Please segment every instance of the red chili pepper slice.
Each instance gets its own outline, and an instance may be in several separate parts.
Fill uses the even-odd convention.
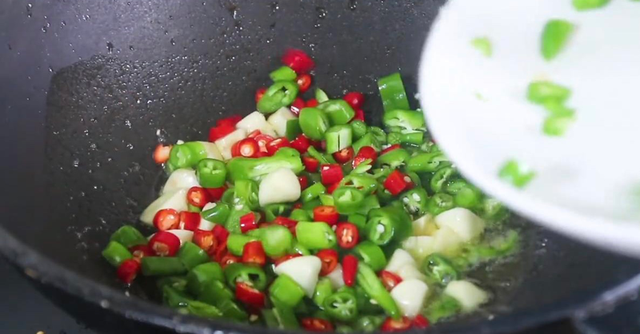
[[[134,258],[135,259],[139,261],[143,258],[147,256],[154,256],[154,252],[150,249],[148,245],[138,245],[130,248],[129,250],[132,254]]]
[[[266,87],[261,87],[256,90],[255,97],[255,101],[257,104],[265,93],[267,89]]]
[[[383,150],[382,150],[380,155],[384,155],[384,154],[394,150],[402,148],[400,144],[395,144],[388,147]]]
[[[406,317],[402,317],[401,319],[396,320],[392,318],[387,318],[384,322],[381,327],[381,331],[386,332],[400,332],[408,330],[411,326],[411,321],[410,319]]]
[[[188,203],[196,207],[201,208],[205,206],[209,201],[208,194],[203,187],[194,186],[189,189],[187,193],[187,199]]]
[[[317,99],[313,98],[307,101],[306,102],[306,107],[315,107],[319,105],[319,101],[318,103]]]
[[[239,141],[232,146],[232,153],[231,151],[233,157],[239,157],[239,156],[251,158],[255,156],[260,150],[258,142],[253,138],[246,138]]]
[[[301,189],[302,190],[306,189],[308,186],[308,178],[306,176],[302,175],[303,176],[299,176],[298,179]]]
[[[234,115],[229,117],[221,119],[216,122],[216,126],[231,126],[235,127],[237,123],[241,121],[243,117],[239,115]]]
[[[245,282],[236,282],[236,292],[235,294],[237,299],[245,304],[258,308],[263,308],[265,304],[265,295],[261,292],[253,287],[249,284]]]
[[[250,241],[244,245],[242,256],[242,263],[248,263],[253,264],[263,267],[266,263],[266,255],[262,243],[259,241]]]
[[[414,328],[423,329],[424,329],[428,328],[430,324],[427,318],[420,314],[418,314],[413,320],[412,324]]]
[[[320,164],[318,160],[314,158],[310,157],[302,157],[302,161],[305,166],[305,170],[308,172],[317,172],[318,168]]]
[[[257,229],[258,227],[258,218],[254,212],[249,212],[241,217],[240,220],[240,225],[241,231],[242,233],[246,233],[251,230]]]
[[[222,197],[227,188],[226,186],[221,186],[223,187],[215,188],[204,188],[208,195],[209,201],[211,202],[215,202],[219,201]]]
[[[321,266],[320,276],[325,276],[329,274],[334,271],[338,264],[338,252],[333,249],[324,249],[316,253],[316,256],[321,260],[322,268]]]
[[[359,259],[353,255],[349,254],[344,257],[342,261],[343,279],[346,286],[352,287],[355,283]]]
[[[332,154],[334,158],[338,163],[343,164],[349,161],[353,158],[354,154],[354,150],[351,146],[341,150]]]
[[[301,324],[303,328],[309,331],[320,332],[329,332],[334,330],[332,323],[327,320],[319,318],[312,318],[308,317],[310,318],[305,318],[301,319]]]
[[[364,111],[361,109],[354,109],[355,113],[354,116],[351,121],[358,120],[364,122],[365,122]]]
[[[218,243],[217,247],[209,252],[209,256],[211,259],[213,261],[221,263],[222,259],[228,254],[227,243],[226,239],[223,243]]]
[[[127,284],[132,283],[141,269],[141,264],[134,259],[128,259],[123,261],[118,268],[116,273],[118,278],[123,282]]]
[[[377,157],[377,154],[374,148],[370,146],[363,146],[358,152],[352,162],[352,167],[354,168],[358,166],[358,165],[366,160],[370,159],[374,163]]]
[[[247,138],[255,138],[263,133],[258,129],[253,131],[248,134],[247,133]]]
[[[291,142],[291,147],[297,150],[302,154],[306,153],[311,144],[309,140],[306,136],[303,135],[299,135],[298,137]]]
[[[326,206],[322,205],[324,206],[319,206],[313,209],[313,217],[314,221],[319,222],[324,222],[332,226],[338,222],[339,218],[339,214],[334,206]]]
[[[222,256],[219,262],[219,263],[223,269],[228,265],[231,264],[236,263],[240,263],[241,261],[242,260],[238,257],[228,253],[227,253],[223,255]]]
[[[221,225],[217,224],[213,227],[212,231],[219,245],[220,244],[226,243],[226,242],[230,233],[226,228]]]
[[[338,164],[323,164],[320,169],[321,176],[321,180],[322,184],[326,185],[330,185],[338,182],[342,180],[344,176],[341,166]]]
[[[311,75],[307,74],[301,74],[297,76],[296,81],[297,84],[299,88],[299,93],[302,94],[307,91],[310,87],[312,83],[313,80]]]
[[[282,263],[293,258],[299,257],[303,255],[299,254],[295,253],[297,254],[291,254],[285,255],[279,258],[273,260],[273,261],[276,267],[277,266]]]
[[[281,61],[284,65],[289,67],[299,74],[303,73],[307,73],[315,67],[315,63],[309,55],[303,51],[298,49],[288,49],[282,57]]]
[[[148,245],[155,254],[157,256],[174,256],[180,248],[180,240],[177,236],[172,233],[164,231],[159,231],[150,238]]]
[[[157,229],[161,231],[165,231],[170,229],[174,229],[178,228],[180,221],[180,213],[173,209],[163,209],[158,211],[155,215],[153,220],[153,224]]]
[[[342,98],[354,109],[361,109],[364,103],[365,97],[363,93],[359,92],[349,92]]]
[[[392,195],[396,195],[400,193],[407,188],[410,181],[410,179],[398,170],[394,170],[384,181],[383,185]],[[409,179],[407,182],[407,178]]]
[[[357,226],[353,224],[348,222],[346,222],[337,224],[336,233],[338,244],[341,248],[346,249],[350,249],[356,246],[359,241],[359,234]]]
[[[200,230],[196,230],[193,235],[192,242],[194,243],[206,252],[209,253],[217,248],[218,242],[215,235],[212,231]]]
[[[219,139],[224,137],[235,131],[235,126],[224,125],[222,126],[218,126],[210,128],[209,133],[209,138],[208,138],[210,142],[214,142]]]
[[[169,160],[171,149],[172,149],[172,145],[168,145],[158,144],[155,149],[153,154],[153,158],[155,162],[155,163],[160,164],[164,163]]]
[[[328,186],[327,189],[327,193],[329,194],[333,194],[333,193],[336,189],[340,187],[340,182],[337,182],[333,184]]]
[[[280,225],[288,228],[293,235],[295,236],[295,229],[298,223],[298,221],[285,217],[281,216],[277,216],[273,221],[274,224]]]
[[[306,107],[305,103],[303,99],[299,97],[296,97],[296,98],[290,107],[291,112],[297,116],[298,116],[301,110],[302,109]]]
[[[266,149],[270,156],[271,155],[275,154],[280,148],[287,147],[291,147],[290,143],[288,139],[284,137],[280,137],[273,140],[266,145]]]
[[[200,223],[201,217],[200,213],[195,212],[183,211],[181,212],[180,213],[180,217],[179,228],[185,230],[194,231],[198,228]]]
[[[256,135],[255,139],[258,144],[259,150],[260,152],[264,152],[268,153],[268,146],[273,140],[274,142],[274,137],[265,134],[261,134],[257,136]]]
[[[391,272],[386,270],[382,270],[379,275],[381,280],[381,281],[387,290],[390,291],[396,286],[402,282],[402,278],[399,276]]]

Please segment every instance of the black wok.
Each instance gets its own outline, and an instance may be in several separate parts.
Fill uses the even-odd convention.
[[[36,2],[5,0],[0,7],[0,137],[2,145],[0,250],[60,304],[74,314],[108,332],[150,332],[168,328],[191,333],[230,332],[256,333],[264,329],[181,316],[152,302],[143,289],[134,288],[126,295],[99,254],[111,233],[122,224],[136,222],[137,214],[151,201],[163,175],[149,157],[159,138],[168,140],[205,138],[208,127],[219,116],[254,111],[253,91],[266,82],[268,71],[278,64],[278,57],[287,46],[307,49],[317,61],[316,83],[333,95],[340,95],[345,88],[375,94],[375,78],[399,70],[410,81],[414,81],[420,49],[429,27],[443,1],[250,1],[246,0],[142,1],[45,0]],[[602,300],[611,301],[637,288],[639,262],[595,250],[524,223],[526,246],[518,260],[474,273],[492,280],[488,286],[497,296],[484,312],[433,328],[442,333],[503,333],[566,316],[580,315]],[[377,98],[369,98],[365,109],[372,120],[381,112]]]

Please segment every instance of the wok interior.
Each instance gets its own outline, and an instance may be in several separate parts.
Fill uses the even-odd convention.
[[[50,20],[64,21],[70,7],[77,9],[91,8],[93,23],[68,25],[59,30],[58,40],[24,45],[24,52],[36,52],[35,63],[44,63],[50,59],[41,52],[50,43],[60,46],[75,38],[81,40],[87,54],[104,54],[82,60],[72,57],[55,60],[63,65],[50,78],[44,75],[41,84],[46,87],[45,158],[33,169],[36,174],[31,178],[23,171],[15,172],[25,184],[9,179],[1,196],[11,198],[10,204],[29,200],[29,191],[14,191],[20,187],[38,190],[37,198],[43,198],[37,214],[26,224],[3,219],[3,227],[27,244],[66,268],[121,292],[113,270],[101,257],[100,253],[111,233],[124,224],[137,223],[138,215],[157,193],[164,175],[149,156],[159,139],[168,141],[205,139],[213,121],[225,115],[246,114],[254,110],[253,93],[257,87],[267,84],[268,71],[278,65],[278,57],[287,46],[307,49],[318,63],[314,82],[333,96],[340,96],[344,90],[362,90],[368,97],[365,107],[367,120],[378,122],[381,111],[375,79],[400,69],[413,96],[420,49],[429,25],[442,1],[383,2],[377,3],[346,1],[321,3],[286,1],[268,4],[260,1],[243,2],[240,6],[223,0],[209,5],[196,2],[174,7],[153,2],[108,8],[80,1],[73,4],[41,3]],[[515,222],[522,226],[525,247],[517,259],[478,270],[471,275],[496,295],[495,299],[484,311],[460,321],[467,321],[493,314],[498,318],[513,315],[525,316],[557,307],[582,303],[638,273],[638,262],[591,249],[535,227],[527,222]],[[4,52],[2,69],[19,80],[2,86],[0,106],[10,122],[0,125],[14,140],[26,139],[30,129],[42,127],[36,116],[31,123],[18,120],[14,105],[22,105],[25,115],[37,115],[42,106],[18,101],[33,86],[19,75],[20,66],[9,66],[9,60],[27,66]],[[25,162],[20,145],[12,145],[6,155],[18,157],[5,163],[5,168],[19,170]],[[136,285],[131,293],[142,298],[152,298]],[[39,143],[26,141],[38,156],[43,150]],[[92,43],[101,33],[110,36],[108,43]],[[104,32],[107,27],[119,31],[121,35]],[[36,172],[43,164],[44,174]],[[15,25],[10,31],[19,34]]]

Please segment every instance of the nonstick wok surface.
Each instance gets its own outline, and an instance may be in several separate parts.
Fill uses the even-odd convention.
[[[0,8],[0,138],[3,144],[1,225],[0,250],[38,282],[58,300],[67,294],[87,307],[75,307],[69,302],[64,304],[72,313],[105,312],[103,327],[113,329],[134,328],[143,333],[138,322],[203,334],[214,329],[238,332],[256,332],[264,329],[180,316],[152,302],[146,291],[135,286],[126,297],[111,268],[101,259],[100,252],[112,232],[124,223],[136,223],[137,215],[151,201],[162,183],[163,174],[149,156],[157,141],[203,139],[214,120],[224,115],[246,114],[254,110],[253,93],[257,87],[267,84],[268,72],[278,65],[279,56],[288,46],[308,50],[318,64],[314,81],[332,96],[340,96],[344,90],[359,90],[369,95],[365,108],[368,120],[378,121],[381,109],[376,93],[376,78],[400,70],[410,87],[414,87],[420,50],[429,27],[443,1],[214,1],[64,1],[5,1]],[[598,301],[611,299],[634,290],[640,268],[639,262],[589,248],[526,223],[521,223],[527,241],[523,253],[515,260],[474,273],[474,277],[492,279],[488,287],[497,296],[484,312],[438,327],[442,333],[476,333],[509,331],[575,313]],[[129,320],[110,326],[123,316]]]

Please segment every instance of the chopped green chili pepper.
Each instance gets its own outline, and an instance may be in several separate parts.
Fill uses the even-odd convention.
[[[326,298],[333,294],[333,289],[332,284],[330,278],[323,277],[319,279],[314,292],[313,301],[319,308],[324,309],[324,302]]]
[[[389,191],[384,188],[382,184],[379,184],[379,189],[376,194],[381,204],[385,205],[391,202],[394,198],[394,197]]]
[[[366,234],[369,240],[379,245],[384,245],[388,244],[392,241],[401,241],[409,237],[412,231],[412,226],[411,221],[404,210],[388,206],[382,208],[373,210],[369,213],[366,228]]]
[[[295,71],[289,67],[287,66],[283,66],[273,71],[269,74],[270,78],[275,82],[282,81],[292,81],[296,80],[297,75]]]
[[[548,21],[543,29],[541,41],[541,52],[545,60],[549,61],[556,57],[564,48],[574,30],[574,25],[569,21],[557,19],[553,19]],[[585,1],[583,0],[576,0],[579,1]],[[594,0],[587,0],[592,1]]]
[[[395,109],[397,110],[385,111],[383,118],[383,122],[386,128],[396,127],[400,128],[403,133],[407,132],[426,131],[426,127],[423,113],[416,111]]]
[[[402,203],[405,210],[410,214],[416,216],[420,216],[424,215],[427,211],[427,205],[429,198],[427,193],[424,188],[414,188],[402,194],[400,198],[400,202]]]
[[[296,236],[300,244],[304,247],[310,250],[317,250],[331,248],[335,247],[337,241],[336,234],[329,225],[323,222],[299,222],[296,226]]]
[[[221,187],[225,184],[226,180],[227,173],[226,166],[224,162],[219,160],[207,158],[199,161],[196,170],[196,174],[198,179],[198,183],[205,188],[217,188]]]
[[[459,279],[460,275],[454,266],[446,257],[442,255],[437,253],[433,253],[427,257],[424,261],[422,265],[423,271],[430,279],[437,283],[446,286],[450,282]]]
[[[503,206],[501,202],[493,198],[484,198],[480,204],[480,210],[482,218],[486,220],[499,221],[508,216],[508,210]]]
[[[442,295],[437,299],[429,304],[425,312],[427,318],[430,322],[435,323],[441,319],[449,317],[457,313],[462,309],[458,301],[454,298],[450,296],[446,295]]]
[[[366,240],[367,241],[360,242],[354,249],[354,254],[361,260],[366,264],[371,267],[372,270],[377,271],[384,269],[387,264],[387,260],[385,255],[381,247],[370,241]]]
[[[186,286],[188,291],[193,295],[197,296],[203,293],[205,286],[209,284],[214,281],[224,281],[225,278],[221,266],[216,262],[207,262],[199,265],[190,270],[186,278]]]
[[[200,208],[189,203],[187,203],[187,211],[190,212],[200,213],[202,211],[201,208]]]
[[[387,141],[389,145],[400,144],[404,144],[408,145],[417,146],[421,145],[424,141],[424,132],[411,132],[407,133],[393,132],[389,132],[387,135]]]
[[[299,120],[301,129],[304,134],[311,139],[316,140],[323,140],[325,133],[330,126],[329,118],[323,111],[317,108],[312,108],[306,107],[301,110],[299,116]]]
[[[345,177],[340,183],[342,187],[352,187],[359,190],[364,194],[372,194],[378,188],[378,184],[375,178],[368,174],[354,174],[352,173]]]
[[[326,189],[321,183],[317,183],[311,186],[310,186],[303,191],[302,190],[301,197],[301,198],[304,204],[310,201],[318,198],[320,194],[322,194],[326,193]]]
[[[356,214],[351,214],[349,215],[347,220],[357,226],[359,231],[363,230],[366,224],[367,219],[366,218],[366,214],[354,213]],[[377,199],[374,195],[374,197],[377,202]]]
[[[468,269],[481,263],[500,257],[505,257],[513,254],[520,249],[520,237],[517,231],[513,230],[510,230],[506,233],[489,241],[485,241],[479,244],[471,244],[467,245],[461,250],[460,255],[452,260],[457,268]]]
[[[544,120],[543,127],[543,133],[549,136],[561,136],[565,134],[569,127],[576,119],[572,116],[549,116]]]
[[[321,201],[317,198],[316,198],[306,202],[303,201],[303,204],[302,209],[307,210],[312,216],[312,213],[311,213],[315,207],[320,206],[322,205]]]
[[[359,263],[356,282],[361,288],[383,308],[387,315],[395,319],[399,319],[402,315],[394,300],[384,286],[371,267],[363,263]]]
[[[479,51],[483,56],[487,57],[491,57],[492,55],[492,45],[491,40],[487,37],[477,37],[479,38],[475,38],[471,41],[471,45]]]
[[[146,276],[165,276],[178,275],[186,273],[187,269],[183,263],[179,258],[175,257],[142,257],[141,264],[142,274]]]
[[[354,151],[357,154],[362,147],[368,146],[372,146],[376,151],[380,151],[380,144],[372,133],[367,133],[358,140],[352,144]]]
[[[267,321],[267,325],[271,328],[288,329],[299,329],[300,327],[296,316],[292,308],[287,306],[280,302],[272,299],[274,306],[271,310],[263,309],[263,315],[265,318],[270,318],[273,320]]]
[[[291,209],[291,205],[287,204],[270,204],[263,207],[263,211],[265,214],[266,221],[269,222],[273,221],[277,216],[286,216],[290,213]]]
[[[196,316],[215,319],[223,317],[222,313],[219,309],[212,305],[207,304],[202,302],[191,300],[193,301],[189,301],[186,307],[188,311],[188,313]]]
[[[422,188],[422,182],[421,178],[417,173],[413,172],[407,172],[406,175],[409,176],[409,177],[413,183],[415,188]]]
[[[445,193],[437,193],[428,200],[427,207],[427,211],[435,216],[450,209],[454,208],[454,200],[452,196]]]
[[[543,103],[543,107],[549,112],[551,116],[562,117],[570,117],[575,115],[575,110],[567,107],[561,102],[554,100],[548,100]]]
[[[290,218],[297,221],[311,221],[312,219],[311,215],[308,214],[306,210],[300,209],[294,209],[289,217]]]
[[[186,142],[182,144],[174,145],[171,149],[169,160],[167,162],[171,170],[182,168],[191,168],[197,165],[199,161],[208,157],[207,151],[202,142],[194,141],[192,142]]]
[[[202,218],[208,221],[219,224],[224,224],[229,216],[230,214],[230,209],[228,204],[222,202],[213,203],[215,206],[209,209],[202,211],[201,214]]]
[[[409,160],[410,156],[409,152],[405,149],[399,148],[385,153],[379,156],[375,162],[377,166],[385,167],[386,166],[392,169],[396,169],[401,166],[405,164],[407,160]]]
[[[258,197],[258,183],[252,180],[245,179],[243,180],[237,180],[235,183],[235,195],[237,198],[237,203],[241,203],[247,206],[251,210],[255,210],[260,208]]]
[[[235,289],[236,282],[243,282],[251,284],[251,286],[258,290],[263,291],[267,286],[267,279],[264,271],[260,267],[238,263],[233,263],[226,266],[223,270],[229,286]]]
[[[548,81],[536,81],[530,83],[528,87],[528,91],[527,95],[529,100],[530,101],[537,104],[542,104],[548,101],[564,102],[570,97],[571,93],[570,89],[552,82]]]
[[[326,142],[326,152],[330,154],[334,153],[351,146],[352,142],[352,137],[353,135],[351,126],[347,125],[337,125],[328,129],[325,134]]]
[[[291,104],[297,96],[299,89],[298,85],[292,81],[277,81],[267,89],[262,97],[257,104],[257,110],[265,114],[270,114],[281,108]]]
[[[401,77],[399,73],[394,73],[390,75],[379,79],[378,82],[378,87],[382,99],[384,110],[385,112],[399,109],[404,110],[410,109],[410,108],[405,89]]]
[[[110,241],[118,242],[125,247],[128,248],[139,245],[146,245],[149,241],[134,227],[129,225],[125,225],[120,228],[115,232],[111,235]]]
[[[322,164],[325,164],[336,163],[336,162],[331,155],[325,155],[321,153],[315,148],[312,146],[308,148],[307,153],[309,156],[319,161],[321,165]]]
[[[314,93],[315,98],[318,103],[322,103],[328,101],[329,99],[328,94],[327,96],[326,92],[319,88],[316,88],[315,91],[315,95]]]
[[[362,215],[368,215],[368,214],[371,210],[380,208],[381,206],[377,196],[373,195],[372,195],[365,197],[359,208],[356,213],[358,213]]]
[[[221,202],[225,203],[229,205],[235,205],[234,200],[236,198],[235,193],[235,188],[233,187],[229,187],[229,188],[225,190],[221,198]]]
[[[301,160],[300,153],[295,149],[287,147],[282,147],[272,157],[254,158],[237,157],[230,160],[227,164],[228,173],[231,181],[236,182],[242,179],[251,179],[257,181],[266,175],[280,168],[286,168],[290,169],[297,174],[304,170],[304,166]]]
[[[303,256],[311,255],[311,253],[306,247],[302,246],[299,242],[295,241],[292,246],[289,252],[293,252],[293,253],[302,255]]]
[[[110,241],[107,246],[102,253],[103,257],[114,267],[119,267],[121,263],[133,257],[130,251],[125,247],[121,244],[115,241]]]
[[[303,288],[295,281],[284,273],[275,279],[271,285],[269,289],[270,296],[272,299],[276,299],[285,305],[290,307],[294,307],[300,303],[305,296],[305,292]]]
[[[280,225],[274,225],[265,227],[247,232],[250,236],[258,238],[262,244],[266,255],[273,257],[279,257],[285,255],[290,248],[292,247],[294,239],[288,228]]]
[[[225,282],[216,280],[207,283],[200,294],[198,294],[198,300],[214,305],[218,305],[225,300],[231,300],[235,297],[233,291],[226,286]]]
[[[407,165],[406,170],[409,172],[423,173],[426,172],[433,172],[442,167],[447,166],[451,164],[449,160],[443,153],[439,152],[434,152],[430,153],[419,153],[413,156],[407,161]]]
[[[509,182],[513,185],[518,188],[522,188],[528,184],[535,176],[535,172],[531,171],[527,166],[522,165],[515,160],[509,160],[504,164],[499,173],[499,177]]]
[[[328,116],[331,121],[331,124],[335,125],[339,125],[348,124],[351,119],[355,116],[355,112],[351,106],[345,101],[341,99],[334,100],[329,100],[322,103],[317,106],[318,109],[322,111]]]
[[[238,304],[233,301],[229,299],[224,299],[220,301],[214,305],[219,309],[225,319],[231,319],[240,322],[246,322],[248,319],[248,315]]]
[[[167,285],[162,287],[163,303],[168,306],[174,308],[179,307],[183,307],[187,306],[190,301],[189,296],[182,292]]]
[[[456,206],[470,209],[475,208],[479,205],[482,198],[482,194],[476,187],[469,185],[470,186],[460,189],[454,196],[454,202]]]
[[[384,310],[369,296],[361,286],[357,285],[355,287],[358,309],[359,311],[365,314],[383,314]]]
[[[444,186],[449,180],[457,174],[457,172],[454,168],[450,167],[444,167],[437,170],[434,174],[430,181],[430,185],[432,192],[436,193],[441,191]]]
[[[319,194],[319,199],[322,204],[322,205],[329,206],[333,206],[335,205],[335,201],[333,196],[328,194],[321,194],[320,196]]]
[[[326,298],[323,303],[324,309],[331,319],[338,321],[347,322],[355,320],[358,315],[357,303],[355,293],[352,288],[344,287]]]
[[[240,225],[240,218],[245,215],[251,212],[247,207],[242,205],[238,206],[236,205],[234,210],[230,213],[225,223],[225,227],[230,233],[234,234],[238,234],[242,233]],[[259,212],[255,214],[259,217]]]
[[[359,317],[356,321],[354,325],[355,330],[359,332],[371,332],[378,331],[385,319],[385,316],[378,316],[368,315],[366,316]]]
[[[346,334],[355,332],[355,330],[350,326],[342,324],[338,324],[335,328],[335,332],[341,334]]]
[[[291,119],[287,121],[286,126],[286,132],[285,130],[286,135],[285,135],[287,139],[291,141],[295,140],[298,136],[302,134],[302,130],[300,126],[299,120],[300,119],[296,118],[295,119]]]
[[[182,262],[185,266],[189,270],[197,266],[206,262],[210,261],[208,254],[202,249],[198,246],[192,242],[184,242],[177,254],[177,256]]]
[[[348,124],[351,126],[353,135],[353,139],[355,140],[359,139],[367,133],[368,129],[366,123],[362,121],[358,120],[355,120]]]
[[[252,241],[259,240],[255,235],[249,235],[232,233],[228,236],[227,243],[227,247],[230,253],[237,256],[241,256],[242,255],[245,244]]]
[[[160,278],[156,281],[156,285],[161,291],[165,285],[177,290],[181,292],[188,290],[187,286],[188,284],[187,279],[183,276],[169,276]]]
[[[588,10],[600,8],[605,6],[611,1],[609,0],[573,0],[572,2],[575,9],[579,11],[583,11]]]
[[[363,201],[365,197],[362,192],[354,188],[348,187],[340,187],[334,191],[333,196],[334,201],[337,211],[341,214],[348,214],[358,212]]]

